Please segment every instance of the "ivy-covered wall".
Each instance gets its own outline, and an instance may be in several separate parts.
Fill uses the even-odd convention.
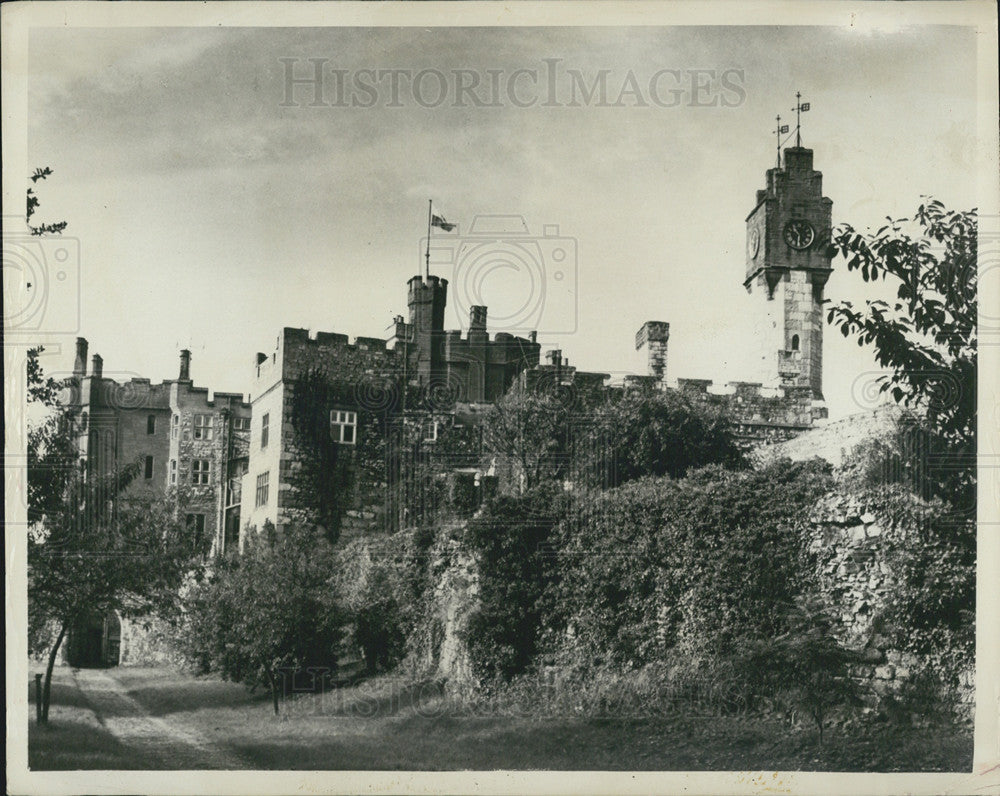
[[[841,642],[859,654],[851,670],[869,707],[877,707],[887,699],[900,703],[944,693],[955,706],[960,718],[971,720],[974,706],[974,659],[961,655],[961,639],[942,636],[922,645],[919,628],[906,624],[900,610],[917,602],[937,603],[934,579],[914,579],[913,564],[919,548],[937,544],[934,538],[947,520],[942,504],[923,502],[902,489],[889,487],[853,496],[836,495],[820,500],[813,515],[807,547],[820,591],[839,621],[837,627]],[[950,554],[942,549],[942,558]]]

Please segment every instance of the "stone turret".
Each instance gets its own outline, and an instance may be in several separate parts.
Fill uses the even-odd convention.
[[[647,367],[648,375],[659,381],[665,381],[667,370],[667,350],[669,338],[670,327],[669,323],[658,321],[646,321],[636,334],[635,345],[637,351],[645,347],[648,352],[648,363]]]

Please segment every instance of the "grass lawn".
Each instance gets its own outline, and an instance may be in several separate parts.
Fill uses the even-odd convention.
[[[267,693],[249,694],[243,687],[208,677],[195,678],[168,669],[112,669],[112,673],[151,715],[194,729],[244,761],[249,769],[395,769],[410,770],[503,769],[610,770],[734,770],[969,771],[972,765],[972,732],[953,729],[921,730],[878,723],[863,731],[830,729],[821,749],[812,728],[794,729],[781,720],[743,717],[637,719],[568,717],[537,719],[523,716],[475,715],[453,707],[434,684],[406,685],[389,678],[321,694],[300,695],[282,705],[282,715],[274,717]],[[112,738],[103,737],[97,721],[85,726],[72,710],[73,695],[62,689],[54,693],[51,730],[31,728],[31,767],[54,769],[71,757],[83,768],[132,767]],[[59,750],[55,738],[70,742]]]
[[[80,691],[74,687],[68,676],[68,670],[61,667],[54,672],[48,725],[38,726],[34,719],[34,683],[29,692],[28,767],[34,770],[121,769],[137,770],[145,767],[145,762],[104,728],[90,708]]]

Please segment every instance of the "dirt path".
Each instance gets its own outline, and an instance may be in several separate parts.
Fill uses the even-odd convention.
[[[112,672],[94,669],[78,669],[71,672],[72,680],[89,704],[100,723],[121,742],[134,750],[144,766],[153,769],[243,769],[248,766],[246,762],[213,742],[195,729],[185,726],[175,718],[152,716],[129,694]]]

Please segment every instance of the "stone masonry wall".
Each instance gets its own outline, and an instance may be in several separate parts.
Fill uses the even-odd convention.
[[[886,537],[893,521],[877,505],[864,503],[855,498],[835,497],[821,502],[813,516],[808,549],[814,560],[821,592],[838,619],[837,632],[840,642],[858,654],[859,660],[852,668],[852,674],[860,687],[867,706],[872,709],[888,696],[904,699],[914,689],[916,676],[931,664],[915,654],[894,648],[886,630],[880,626],[879,617],[893,583],[893,573],[887,558],[888,547]],[[961,674],[959,698],[959,716],[970,719],[974,702],[974,667]]]
[[[344,334],[319,332],[312,336],[304,329],[284,328],[277,341],[276,349],[269,357],[259,353],[253,394],[254,424],[250,442],[250,462],[248,474],[243,480],[243,523],[256,524],[265,517],[280,525],[307,519],[310,515],[305,496],[299,495],[294,482],[304,453],[299,447],[292,421],[295,383],[313,369],[326,374],[342,393],[343,399],[336,408],[357,412],[357,443],[342,446],[342,454],[350,458],[355,466],[352,501],[343,520],[341,530],[345,537],[384,527],[382,509],[385,502],[385,479],[374,472],[380,465],[384,470],[386,438],[376,438],[372,419],[399,405],[400,397],[399,377],[402,372],[402,359],[379,338],[358,337],[352,344]],[[255,507],[255,487],[257,476],[269,472],[269,497],[267,506]],[[269,415],[269,442],[266,450],[260,447],[260,423],[265,412]]]
[[[737,436],[748,444],[770,443],[791,439],[810,429],[819,421],[825,420],[827,413],[825,406],[814,401],[809,387],[804,386],[764,389],[760,383],[744,382],[730,382],[721,391],[712,389],[712,382],[708,380],[678,379],[678,389],[696,401],[722,408],[729,412],[735,423]]]

